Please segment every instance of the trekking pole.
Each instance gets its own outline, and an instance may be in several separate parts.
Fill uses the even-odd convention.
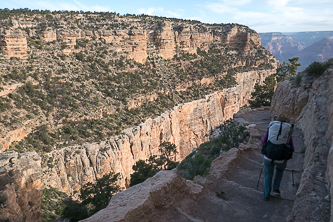
[[[264,163],[263,163],[261,168],[258,180],[257,184],[256,189],[258,189],[259,183],[261,176],[264,165]]]

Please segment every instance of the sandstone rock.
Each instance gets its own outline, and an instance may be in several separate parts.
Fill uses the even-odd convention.
[[[304,141],[307,148],[305,153],[304,170],[292,212],[288,221],[328,221],[330,206],[324,199],[330,191],[327,188],[329,184],[325,177],[326,169],[328,179],[332,185],[332,162],[330,157],[329,150],[332,143],[332,126],[328,123],[332,123],[332,100],[333,94],[331,93],[333,73],[331,68],[323,75],[316,79],[307,77],[302,79],[300,87],[295,88],[290,81],[285,81],[279,85],[273,97],[272,102],[271,117],[283,113],[293,121],[304,133]],[[332,186],[330,184],[331,194],[332,197]]]
[[[23,216],[19,205],[17,204],[16,199],[16,195],[14,181],[13,179],[4,168],[0,168],[1,172],[0,173],[0,220],[3,221],[9,220],[12,221],[23,221]]]
[[[22,59],[26,59],[27,57],[27,40],[25,36],[24,32],[19,29],[13,29],[9,30],[6,30],[5,34],[4,35],[0,35],[0,49],[6,52],[9,58],[13,57]]]
[[[249,126],[250,124],[250,123],[242,118],[235,118],[235,114],[234,117],[233,121],[238,125],[245,126]],[[238,116],[237,114],[236,116]]]
[[[262,133],[261,133],[258,128],[255,124],[251,124],[247,126],[247,127],[249,131],[250,137],[251,142],[254,139],[261,140],[263,137]]]
[[[100,211],[89,218],[81,221],[83,222],[94,221],[94,222],[105,221],[153,221],[159,210],[169,208],[189,193],[189,189],[185,180],[181,178],[173,171],[160,171],[158,174],[142,183],[134,186],[122,192],[115,195],[110,201],[108,207]]]
[[[154,34],[153,39],[155,47],[156,46],[160,53],[161,57],[165,59],[169,59],[173,58],[175,51],[175,45],[176,47],[175,40],[175,35],[173,31],[170,23],[166,23],[162,30],[155,31]]]
[[[23,139],[27,136],[27,131],[26,127],[22,127],[8,133],[7,134],[4,138],[0,138],[0,152],[3,151],[7,150],[12,142],[17,141],[19,141]]]
[[[186,184],[189,188],[190,193],[194,194],[198,194],[203,190],[203,186],[199,185],[198,183],[194,183],[194,182],[190,180],[186,180]]]
[[[0,220],[23,221],[41,221],[40,203],[44,186],[42,180],[41,159],[36,152],[18,154],[17,152],[0,153],[0,167],[7,170],[1,170],[0,177]],[[17,158],[15,162],[11,161],[13,157]]]
[[[41,32],[41,36],[44,41],[49,42],[55,41],[57,40],[57,36],[56,32],[52,31],[54,30],[48,30],[50,31],[45,31]]]
[[[211,171],[208,177],[207,176],[208,179],[212,178],[212,180],[216,179],[217,178],[221,178],[225,175],[235,162],[235,161],[238,157],[240,155],[240,151],[236,148],[232,148],[231,150],[220,155],[218,158],[214,159],[211,165]]]

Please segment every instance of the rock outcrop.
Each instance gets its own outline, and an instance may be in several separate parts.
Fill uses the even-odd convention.
[[[56,32],[55,32],[51,30],[47,30],[49,31],[45,31],[41,32],[41,38],[46,42],[50,42],[55,41],[57,40],[57,36]]]
[[[330,208],[329,195],[332,194],[333,174],[332,168],[333,164],[332,158],[333,148],[332,134],[333,128],[333,95],[332,91],[333,81],[333,69],[328,69],[323,75],[318,78],[307,76],[303,77],[299,87],[293,81],[285,81],[279,85],[274,95],[272,102],[272,116],[282,113],[289,117],[304,133],[305,153],[304,170],[298,191],[297,196],[292,213],[289,219],[291,221],[328,221]]]
[[[97,222],[102,221],[156,221],[156,217],[162,216],[159,213],[167,210],[185,198],[189,198],[187,194],[198,194],[202,190],[202,186],[195,184],[191,181],[187,181],[182,178],[172,171],[160,171],[158,174],[142,183],[132,187],[123,192],[116,194],[112,199],[112,203],[109,204],[108,207],[100,211],[89,218],[82,221],[93,221]]]
[[[15,152],[0,153],[0,166],[6,166],[0,169],[0,220],[7,221],[5,220],[16,221],[31,221],[29,222],[41,221],[40,204],[44,186],[42,180],[41,158],[36,152],[19,154]]]
[[[201,27],[202,31],[193,26],[180,26],[170,22],[161,23],[158,27],[147,27],[133,20],[133,26],[126,29],[113,29],[107,28],[97,29],[92,31],[87,29],[75,27],[67,27],[70,25],[63,21],[56,22],[57,27],[39,28],[46,24],[38,23],[32,23],[28,21],[15,20],[12,27],[4,32],[0,37],[0,48],[7,53],[8,58],[15,57],[22,59],[27,59],[27,36],[40,38],[45,42],[52,42],[58,40],[61,42],[61,52],[67,55],[81,50],[76,50],[76,40],[98,38],[114,46],[114,51],[123,55],[128,59],[132,59],[140,63],[144,63],[149,55],[156,55],[166,59],[172,59],[177,52],[184,52],[193,54],[197,54],[197,48],[206,52],[214,41],[228,45],[232,48],[244,52],[250,51],[250,44],[260,45],[260,36],[255,32],[249,32],[247,28],[239,25],[225,25],[225,27]],[[104,25],[110,25],[107,21]],[[80,16],[81,20],[85,16]],[[21,29],[26,27],[25,31]]]
[[[22,59],[27,59],[27,41],[25,33],[22,30],[18,29],[14,29],[10,30],[6,30],[4,34],[0,36],[0,50],[2,50],[6,52],[8,56],[8,58],[14,57]]]

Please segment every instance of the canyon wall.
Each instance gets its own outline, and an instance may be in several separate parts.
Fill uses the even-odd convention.
[[[40,39],[46,43],[56,41],[61,42],[61,52],[65,54],[77,53],[83,50],[76,46],[78,40],[89,40],[93,38],[98,38],[114,46],[114,51],[122,54],[128,59],[132,59],[140,63],[144,63],[149,55],[157,55],[165,59],[172,59],[178,50],[188,53],[197,54],[197,48],[207,51],[211,43],[216,42],[228,45],[232,48],[244,52],[250,51],[250,44],[260,45],[260,36],[255,32],[249,32],[243,26],[235,25],[231,25],[220,30],[220,27],[207,29],[205,32],[200,32],[192,26],[185,26],[178,30],[174,24],[170,22],[165,22],[158,28],[153,29],[145,27],[141,27],[134,29],[116,29],[112,30],[103,28],[103,29],[90,30],[75,28],[69,28],[64,24],[58,28],[48,28],[45,30],[41,30],[33,26],[30,27],[29,31],[22,30],[22,23],[28,23],[21,21],[17,21],[9,30],[4,30],[0,34],[0,49],[6,52],[8,58],[14,57],[22,59],[28,59],[27,52],[29,48],[27,45],[27,38],[35,38]]]
[[[37,19],[14,21],[12,26],[0,27],[0,46],[2,58],[18,57],[22,60],[2,61],[1,67],[6,78],[3,96],[16,93],[21,87],[9,89],[13,83],[25,85],[28,81],[38,78],[45,95],[54,95],[43,86],[49,81],[59,82],[59,90],[63,90],[62,82],[70,82],[73,100],[78,101],[76,111],[71,110],[71,106],[55,108],[54,104],[63,104],[69,100],[60,100],[50,105],[54,112],[50,115],[41,107],[35,107],[41,111],[34,119],[26,114],[15,102],[11,101],[14,106],[6,111],[6,118],[14,116],[10,113],[16,111],[18,117],[22,114],[26,121],[11,125],[13,120],[4,121],[9,127],[2,130],[3,135],[0,141],[0,166],[2,178],[0,195],[6,206],[3,215],[14,215],[9,209],[16,209],[20,216],[27,215],[26,221],[36,220],[37,214],[25,214],[35,203],[30,198],[39,201],[44,187],[53,187],[72,196],[87,182],[93,182],[112,171],[121,174],[120,186],[128,187],[133,164],[137,161],[159,153],[158,149],[161,142],[169,141],[175,144],[179,152],[176,160],[181,161],[195,148],[207,141],[212,130],[234,115],[249,99],[256,83],[263,83],[264,78],[276,72],[277,61],[261,47],[259,34],[244,26],[234,24],[212,25],[167,19],[162,21],[118,17],[112,19],[97,15],[82,15],[74,19],[70,16],[60,22],[62,15],[49,15],[40,23],[42,16],[35,15]],[[194,83],[201,87],[208,87],[197,98],[212,92],[206,98],[179,105],[155,118],[147,120],[138,126],[123,130],[120,135],[106,139],[105,135],[114,135],[131,124],[124,120],[126,124],[115,131],[107,129],[103,135],[103,142],[75,144],[76,139],[69,138],[60,140],[49,146],[37,151],[42,153],[38,160],[26,163],[27,158],[15,152],[5,152],[13,142],[21,140],[35,133],[35,129],[43,124],[50,128],[49,135],[65,126],[67,121],[83,120],[92,117],[98,119],[113,113],[123,108],[139,107],[141,104],[159,99],[158,93],[188,90]],[[136,74],[146,76],[142,84],[134,87],[138,93],[126,95],[123,101],[116,97],[123,94],[106,94],[106,91],[116,88],[123,93],[123,86],[119,83],[106,86],[95,85],[96,76],[116,76],[122,72],[132,72]],[[224,77],[230,68],[238,83],[236,87],[214,92],[224,87],[214,83]],[[74,93],[76,88],[86,85],[92,94],[97,94],[83,103],[81,90]],[[17,64],[22,67],[22,80],[18,81],[14,71]],[[184,55],[184,52],[195,54],[199,48],[203,51],[212,50],[203,56]],[[186,94],[184,99],[171,101],[175,104],[195,98]],[[206,56],[208,64],[193,64],[192,70],[186,66],[200,60],[205,61]],[[140,89],[150,86],[154,91],[147,93]],[[22,145],[23,150],[32,150],[38,147],[33,144],[30,149]],[[178,78],[182,71],[187,72],[184,79]],[[221,56],[215,62],[211,58],[215,55]],[[150,75],[155,78],[151,83],[147,81]],[[100,141],[90,136],[87,141]],[[203,71],[197,70],[194,66],[203,67]],[[211,73],[210,67],[219,71]],[[107,97],[100,101],[99,95]],[[32,212],[38,212],[38,208],[33,208]],[[123,61],[127,58],[137,61]],[[46,102],[48,96],[40,100]],[[63,143],[69,146],[63,149]],[[166,61],[176,56],[174,60]],[[47,73],[52,77],[46,78]],[[17,148],[15,143],[12,149]],[[150,70],[154,65],[156,69]],[[25,196],[19,196],[25,192]]]
[[[93,182],[112,171],[121,174],[120,186],[128,187],[133,164],[140,159],[146,159],[151,155],[159,155],[159,144],[165,141],[169,141],[175,144],[178,150],[177,161],[184,159],[192,150],[208,140],[211,132],[226,120],[232,118],[233,114],[239,111],[240,107],[246,104],[257,82],[262,83],[266,77],[273,74],[275,70],[262,70],[240,73],[236,74],[238,85],[235,87],[216,92],[203,99],[184,104],[180,104],[156,118],[147,120],[139,126],[123,130],[122,135],[114,137],[100,143],[86,143],[80,146],[71,146],[45,154],[41,157],[34,153],[27,153],[19,154],[13,151],[4,152],[0,154],[1,177],[0,198],[5,207],[2,210],[4,219],[20,215],[19,222],[26,214],[26,221],[40,221],[40,202],[44,186],[53,187],[70,195],[75,196],[76,191],[88,182]],[[18,214],[12,213],[14,208]]]
[[[329,221],[330,209],[333,209],[331,204],[333,203],[332,199],[333,189],[333,140],[333,95],[332,91],[333,83],[333,69],[328,69],[324,74],[318,78],[307,76],[303,76],[299,86],[293,81],[285,81],[279,85],[274,95],[272,102],[271,116],[275,116],[282,113],[289,117],[296,126],[304,132],[305,156],[302,178],[297,192],[297,196],[291,216],[289,217],[289,221]]]
[[[37,183],[39,191],[36,201],[42,193],[41,183],[53,187],[72,195],[84,184],[88,182],[92,182],[111,171],[120,172],[122,179],[120,184],[124,187],[128,187],[130,176],[132,172],[132,165],[140,159],[146,159],[151,155],[159,155],[158,147],[160,143],[164,141],[169,141],[176,144],[178,151],[177,160],[183,160],[192,150],[208,140],[210,134],[213,129],[223,123],[226,119],[230,119],[243,105],[247,104],[248,97],[253,89],[254,83],[263,81],[265,77],[272,74],[274,70],[268,71],[254,71],[243,73],[238,76],[239,84],[235,87],[206,96],[206,98],[177,106],[154,119],[149,119],[143,123],[136,127],[124,130],[122,135],[115,137],[101,143],[85,144],[81,146],[76,146],[64,148],[60,150],[56,150],[43,157],[45,163],[35,162],[31,162],[26,167],[23,162],[24,158],[18,158],[18,154],[13,152],[9,158],[3,156],[0,158],[4,162],[0,165],[10,172],[17,168],[23,168],[17,171],[22,173],[25,168],[30,174],[23,174],[27,176],[31,174],[42,180]],[[25,179],[27,186],[35,186],[35,179]],[[7,151],[1,155],[7,155]],[[37,172],[38,168],[43,169]]]
[[[262,82],[266,76],[273,74],[273,70],[270,71],[253,71],[240,74],[239,85],[233,88],[228,89],[206,96],[206,98],[177,106],[154,119],[148,119],[143,123],[136,127],[123,130],[123,136],[112,137],[108,140],[98,144],[85,144],[82,146],[69,147],[49,153],[49,162],[43,168],[43,180],[46,186],[54,187],[71,195],[83,185],[88,182],[92,182],[106,174],[112,171],[121,173],[122,179],[120,184],[124,187],[128,187],[133,164],[140,159],[146,160],[150,155],[159,155],[159,144],[166,141],[176,144],[178,151],[177,160],[182,160],[195,148],[201,144],[208,141],[210,133],[218,126],[228,119],[232,118],[233,114],[239,111],[240,107],[246,104],[250,94],[253,90],[254,85],[257,81]]]

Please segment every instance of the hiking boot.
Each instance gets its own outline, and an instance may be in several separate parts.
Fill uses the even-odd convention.
[[[280,194],[280,191],[278,190],[274,190],[273,188],[273,192],[279,194]]]

